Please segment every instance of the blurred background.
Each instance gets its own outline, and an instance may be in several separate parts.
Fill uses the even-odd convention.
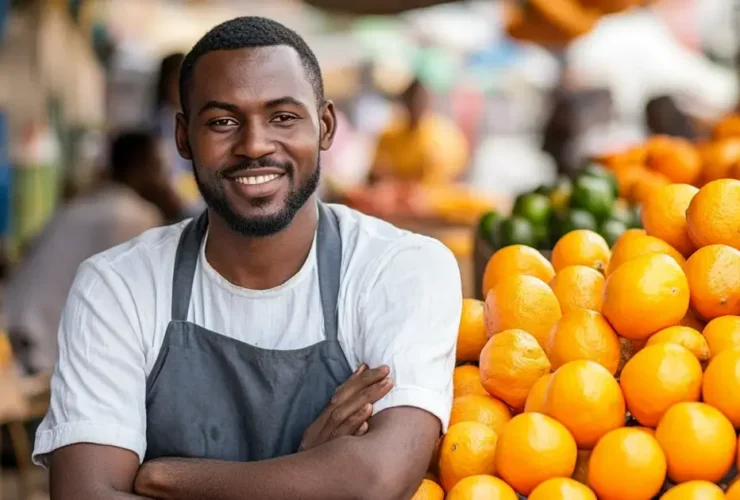
[[[150,227],[187,217],[203,209],[188,164],[176,155],[173,134],[179,64],[194,42],[217,23],[243,14],[273,17],[303,35],[321,62],[327,94],[337,105],[340,126],[333,148],[322,157],[321,198],[351,206],[444,241],[459,258],[466,296],[478,295],[477,240],[490,247],[503,242],[530,242],[546,249],[554,230],[511,220],[496,237],[489,233],[493,218],[506,215],[521,194],[538,191],[552,201],[562,186],[570,194],[574,179],[588,162],[636,147],[655,135],[667,135],[698,144],[716,134],[716,123],[737,110],[740,5],[730,0],[305,0],[0,0],[0,330],[0,365],[13,366],[0,376],[3,467],[0,473],[0,499],[46,498],[44,479],[28,464],[32,422],[44,413],[49,368],[55,355],[56,323],[78,262]],[[592,227],[610,236],[633,225],[610,214],[608,221],[569,214],[562,227]],[[519,213],[537,219],[537,198],[519,204]],[[640,195],[633,193],[622,208],[639,210]],[[588,185],[580,190],[592,201]]]

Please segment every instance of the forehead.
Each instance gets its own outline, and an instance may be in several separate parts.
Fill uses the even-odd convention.
[[[250,105],[284,97],[292,97],[311,107],[315,107],[315,98],[313,89],[299,55],[291,46],[269,46],[215,51],[204,54],[198,59],[193,70],[193,78],[189,97],[191,105],[195,108],[213,100],[233,103],[239,105]]]

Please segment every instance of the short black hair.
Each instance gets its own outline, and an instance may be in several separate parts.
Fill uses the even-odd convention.
[[[254,16],[245,16],[236,18],[222,23],[213,28],[200,39],[186,56],[181,67],[179,84],[181,107],[186,116],[189,110],[187,101],[195,64],[201,56],[213,51],[285,45],[291,47],[296,50],[302,62],[307,75],[312,85],[317,101],[322,104],[324,97],[323,80],[318,60],[303,38],[294,31],[275,21],[266,18]]]
[[[137,169],[147,165],[151,155],[155,153],[157,145],[156,141],[156,137],[152,132],[135,130],[133,131],[125,131],[118,134],[112,140],[110,148],[110,174],[112,179],[118,181],[125,181],[128,175]]]

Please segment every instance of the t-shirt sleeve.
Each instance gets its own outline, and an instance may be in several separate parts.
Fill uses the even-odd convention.
[[[89,443],[119,447],[134,451],[142,461],[146,449],[145,426],[145,358],[140,324],[131,294],[124,281],[105,263],[98,260],[84,262],[78,270],[61,319],[58,336],[59,351],[51,382],[51,400],[48,412],[37,430],[33,459],[36,464],[46,466],[48,454],[59,448],[76,443]]]
[[[421,408],[438,417],[445,431],[449,422],[452,399],[452,378],[455,362],[455,351],[462,304],[461,278],[457,263],[451,252],[438,241],[415,234],[403,238],[378,260],[378,265],[367,281],[367,292],[360,304],[360,340],[355,346],[357,358],[372,367],[384,364],[389,365],[394,386],[390,393],[373,406],[376,413],[390,407],[409,406]]]

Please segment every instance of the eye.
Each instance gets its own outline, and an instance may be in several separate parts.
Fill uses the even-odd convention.
[[[227,127],[238,126],[238,124],[234,119],[230,118],[218,118],[208,122],[209,126],[217,128],[222,129]]]
[[[291,122],[297,119],[294,115],[286,113],[283,113],[275,115],[271,121],[283,124]]]

